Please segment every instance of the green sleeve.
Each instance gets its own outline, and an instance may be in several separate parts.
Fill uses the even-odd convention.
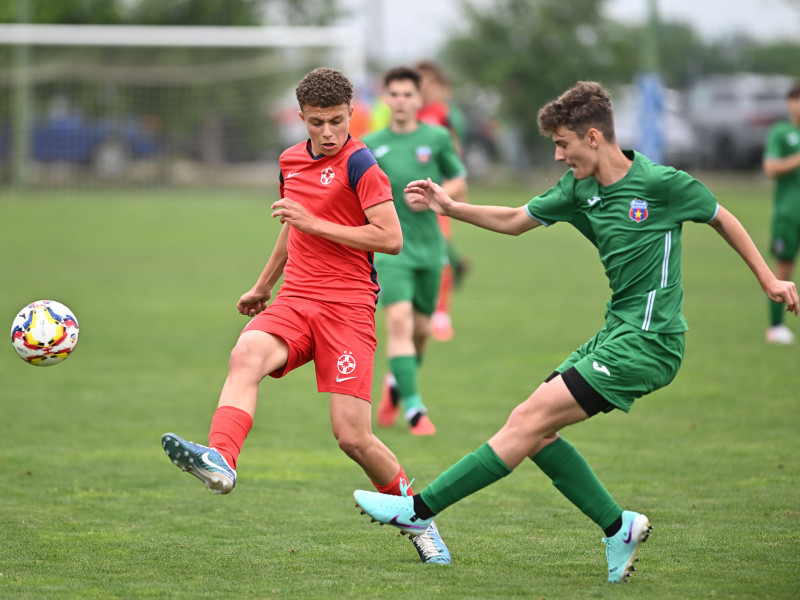
[[[571,222],[573,219],[575,202],[574,185],[575,181],[571,169],[552,187],[544,193],[533,198],[529,201],[526,208],[529,215],[546,226],[559,221]]]
[[[791,152],[785,143],[787,131],[786,130],[786,122],[779,122],[772,125],[767,134],[763,156],[766,158],[779,159],[788,156]]]
[[[701,223],[707,223],[716,217],[719,209],[718,200],[710,190],[701,182],[685,172],[676,170],[673,176],[673,183],[670,187],[670,207],[677,222],[691,221]]]

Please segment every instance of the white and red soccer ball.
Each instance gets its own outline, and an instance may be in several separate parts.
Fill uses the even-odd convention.
[[[15,350],[22,359],[35,366],[50,366],[61,362],[68,357],[77,344],[79,332],[78,322],[71,310],[61,303],[50,300],[40,300],[29,304],[20,310],[13,322],[11,330],[11,340]]]

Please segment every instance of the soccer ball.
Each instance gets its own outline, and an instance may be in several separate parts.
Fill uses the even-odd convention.
[[[49,366],[59,363],[68,357],[77,344],[79,332],[78,322],[71,310],[61,303],[50,300],[41,300],[29,304],[20,311],[13,322],[11,330],[11,340],[15,350],[22,359],[35,366]]]

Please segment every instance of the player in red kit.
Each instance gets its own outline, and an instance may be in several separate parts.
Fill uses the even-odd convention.
[[[208,446],[197,444],[170,433],[161,436],[163,449],[176,466],[200,479],[217,494],[227,494],[235,488],[237,456],[253,424],[260,382],[268,375],[277,379],[309,361],[314,361],[318,391],[329,393],[332,430],[340,448],[363,469],[375,487],[383,493],[403,495],[412,493],[407,478],[395,455],[371,432],[371,391],[375,348],[375,309],[379,288],[372,252],[396,254],[402,249],[402,233],[394,205],[389,181],[366,146],[348,134],[354,88],[340,71],[321,67],[310,72],[297,86],[296,94],[309,139],[286,150],[280,157],[280,199],[272,204],[273,216],[283,224],[274,249],[257,283],[238,300],[238,311],[253,318],[244,329],[231,354],[229,370],[211,425]],[[424,563],[451,563],[449,552],[434,525],[415,546]],[[284,280],[272,303],[272,289],[283,274]]]

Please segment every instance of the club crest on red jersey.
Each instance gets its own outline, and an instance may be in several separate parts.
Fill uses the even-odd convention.
[[[432,149],[428,146],[418,146],[415,151],[417,161],[421,164],[427,164],[432,158]]]
[[[355,359],[349,351],[347,351],[339,357],[337,363],[337,368],[340,373],[344,375],[348,375],[354,371],[356,367],[356,363]]]
[[[638,223],[644,220],[648,217],[647,202],[636,198],[631,201],[631,207],[629,213],[630,218]]]
[[[331,167],[327,167],[321,171],[321,176],[320,180],[322,184],[326,185],[330,184],[333,180],[335,176],[335,172]]]

